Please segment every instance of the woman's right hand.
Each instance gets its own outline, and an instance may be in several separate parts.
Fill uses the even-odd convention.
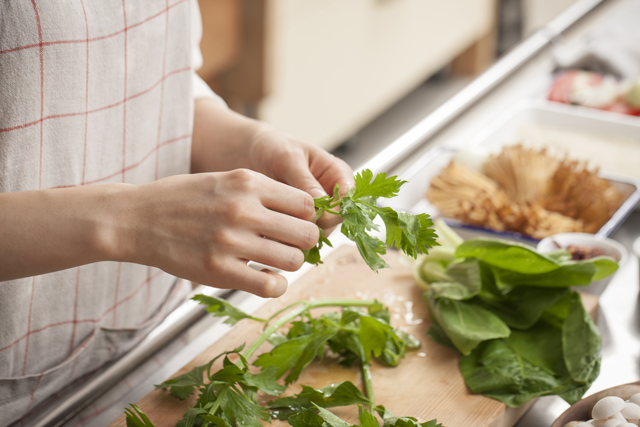
[[[287,271],[294,271],[300,268],[305,260],[301,249],[310,249],[318,242],[319,234],[315,221],[314,200],[306,192],[278,182],[256,172],[240,169],[228,172],[173,176],[146,184],[128,187],[118,194],[114,239],[110,258],[158,267],[171,274],[202,284],[220,288],[239,289],[264,297],[278,297],[287,290],[287,280],[282,276],[268,270],[257,271],[247,266],[249,260]]]

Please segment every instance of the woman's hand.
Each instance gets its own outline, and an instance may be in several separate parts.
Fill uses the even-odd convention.
[[[287,184],[306,192],[315,198],[320,197],[328,193],[332,195],[334,185],[338,183],[341,195],[345,194],[348,189],[354,186],[353,171],[346,163],[318,147],[311,144],[300,142],[283,133],[264,126],[254,136],[249,149],[251,168],[276,180]],[[341,217],[325,213],[317,222],[318,226],[324,230],[327,236],[341,221]]]
[[[309,249],[317,243],[319,233],[314,223],[315,215],[313,200],[308,193],[273,180],[257,172],[240,169],[229,172],[174,176],[144,185],[132,186],[123,197],[128,208],[122,214],[118,239],[125,250],[114,253],[114,258],[158,267],[172,274],[195,282],[220,288],[239,289],[265,297],[278,297],[286,291],[288,281],[280,275],[267,270],[257,271],[247,266],[248,259],[287,271],[295,271],[302,266],[304,259],[301,249]]]
[[[257,171],[271,178],[299,189],[308,193],[315,198],[332,192],[335,184],[340,185],[340,193],[344,195],[348,189],[354,185],[353,171],[346,163],[314,145],[298,141],[266,124],[252,120],[231,111],[208,99],[200,99],[195,101],[195,109],[192,154],[192,172],[210,172],[245,168]],[[318,224],[327,234],[342,220],[338,215],[325,214],[318,220]]]

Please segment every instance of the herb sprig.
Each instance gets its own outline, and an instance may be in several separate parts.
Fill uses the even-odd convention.
[[[156,386],[159,389],[168,389],[172,396],[184,400],[198,390],[199,396],[194,407],[190,408],[176,427],[236,427],[241,426],[258,427],[272,418],[289,421],[290,426],[353,427],[326,409],[339,406],[358,405],[360,422],[363,427],[380,427],[374,413],[378,413],[386,427],[442,427],[434,420],[423,424],[410,417],[396,417],[382,406],[376,406],[371,380],[370,363],[373,358],[386,366],[396,366],[407,351],[419,348],[420,342],[405,332],[391,327],[389,310],[379,302],[349,299],[337,299],[296,302],[265,321],[247,314],[218,298],[199,295],[193,298],[206,306],[214,316],[235,322],[243,318],[265,323],[264,332],[245,350],[244,345],[219,355],[208,363]],[[297,380],[302,370],[316,358],[321,359],[327,351],[335,352],[340,363],[347,366],[356,364],[362,371],[366,396],[352,383],[347,381],[317,389],[304,385],[298,395],[276,399],[263,406],[257,402],[258,391],[273,396],[281,395],[287,388],[276,381],[284,377],[285,385]],[[136,405],[126,411],[127,427],[153,427],[152,423]],[[252,364],[261,371],[252,374],[248,360],[266,340],[275,346],[271,351],[259,355]],[[314,318],[310,310],[321,307],[335,307],[343,310],[325,313]],[[210,372],[213,364],[223,356],[223,367],[215,373]],[[285,325],[290,325],[285,334],[279,332]],[[233,363],[231,356],[239,360]]]
[[[355,243],[362,257],[373,271],[390,266],[379,256],[386,253],[386,249],[394,246],[414,259],[420,254],[428,253],[429,248],[438,245],[430,216],[424,213],[416,215],[386,207],[377,207],[377,199],[382,198],[392,198],[397,196],[400,189],[407,181],[398,180],[396,176],[387,177],[387,173],[378,173],[374,179],[372,170],[366,169],[355,175],[355,187],[348,190],[341,199],[338,184],[334,188],[333,195],[326,195],[314,200],[318,219],[324,212],[341,216],[343,221],[340,231]],[[319,250],[325,245],[333,246],[320,229],[320,237],[317,246],[305,252],[305,261],[314,264],[322,263]],[[369,234],[373,231],[379,231],[379,226],[373,222],[378,215],[384,223],[386,231],[385,242]],[[336,206],[340,208],[339,212],[335,211]]]

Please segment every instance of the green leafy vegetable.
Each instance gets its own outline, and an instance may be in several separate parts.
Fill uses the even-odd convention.
[[[475,239],[460,243],[452,229],[440,229],[444,224],[437,220],[436,228],[446,241],[447,247],[455,249],[455,259],[437,258],[431,254],[423,257],[414,270],[416,279],[427,291],[425,295],[432,320],[428,334],[434,341],[461,352],[460,369],[470,390],[499,400],[510,406],[517,406],[535,397],[555,394],[572,403],[581,398],[599,374],[601,339],[597,328],[584,308],[578,293],[568,289],[572,286],[585,286],[614,272],[618,264],[608,256],[573,262],[565,250],[543,255],[526,246],[497,240]]]
[[[125,408],[126,422],[126,427],[155,427],[153,423],[149,419],[135,404],[130,404],[132,408]]]
[[[198,427],[205,426],[236,427],[243,426],[258,427],[271,418],[286,420],[293,426],[352,426],[325,409],[338,406],[365,405],[370,408],[368,412],[361,407],[361,424],[366,427],[376,420],[370,409],[375,406],[369,362],[372,356],[385,365],[396,366],[407,350],[419,348],[420,342],[408,334],[389,326],[390,312],[380,302],[346,299],[303,301],[292,304],[266,320],[254,318],[223,301],[200,295],[196,300],[211,307],[210,311],[216,317],[228,317],[236,321],[247,318],[266,323],[263,333],[245,350],[244,345],[228,352],[224,352],[208,363],[156,386],[160,389],[168,389],[172,396],[185,400],[197,389],[199,393],[195,407],[189,409],[176,427]],[[328,349],[337,354],[340,362],[346,365],[358,364],[362,370],[366,396],[351,382],[345,382],[318,389],[303,385],[299,394],[274,400],[265,407],[257,403],[258,391],[273,396],[280,396],[287,388],[276,381],[286,374],[285,383],[296,381],[304,367],[317,358],[321,359]],[[261,370],[257,373],[250,372],[247,361],[266,340],[275,346],[270,352],[259,355],[253,364]],[[313,318],[310,310],[320,307],[341,307],[343,312],[332,311]],[[211,372],[212,365],[223,356],[223,367],[215,373]],[[290,325],[285,334],[279,330],[286,325]],[[132,424],[131,427],[152,427],[142,424]],[[239,359],[234,363],[229,358],[233,355]]]
[[[483,341],[498,338],[508,337],[510,333],[508,326],[497,316],[490,311],[478,306],[447,298],[434,298],[428,294],[429,308],[434,317],[451,341],[462,354],[467,355]]]
[[[240,310],[226,301],[215,297],[199,294],[191,298],[203,305],[207,305],[207,311],[217,317],[227,317],[223,323],[231,325],[235,325],[239,321],[246,318],[251,320],[264,322],[263,319],[256,318]]]
[[[194,386],[198,386],[200,393],[195,408],[187,412],[179,427],[188,427],[196,424],[198,418],[215,423],[219,425],[261,427],[260,420],[268,421],[270,417],[268,411],[262,406],[258,404],[256,398],[258,390],[267,393],[282,393],[285,388],[276,384],[273,370],[265,371],[269,374],[261,372],[262,376],[249,373],[249,365],[244,357],[240,353],[242,346],[232,351],[222,353],[206,365],[198,366],[191,371],[157,386],[157,388],[171,388],[171,394],[174,395],[174,386],[182,393],[185,388],[191,384],[191,391]],[[211,365],[220,357],[224,357],[223,368],[213,374],[209,373]],[[228,355],[236,354],[240,360],[238,365],[230,361]],[[209,381],[205,384],[202,376],[206,372]]]
[[[349,190],[344,197],[340,198],[337,184],[332,195],[327,195],[314,200],[318,217],[325,212],[337,214],[333,209],[340,206],[339,215],[343,218],[342,233],[355,242],[361,256],[373,271],[389,267],[380,256],[386,253],[386,249],[394,246],[412,258],[416,258],[418,254],[427,253],[429,248],[437,244],[435,240],[436,235],[432,227],[433,223],[427,214],[414,215],[406,212],[398,212],[389,207],[377,207],[377,198],[391,198],[397,196],[400,187],[407,182],[398,180],[396,176],[387,177],[386,173],[377,174],[374,179],[372,171],[366,169],[355,176],[355,187]],[[305,261],[314,264],[321,263],[319,251],[325,243],[331,246],[330,241],[321,233],[317,247],[304,251]],[[379,227],[373,222],[378,215],[385,224],[386,232],[385,242],[369,234],[372,231],[378,231]]]
[[[320,389],[316,389],[312,387],[304,385],[302,387],[302,391],[294,396],[281,398],[269,403],[268,407],[272,410],[272,416],[281,420],[286,420],[294,414],[311,409],[315,409],[314,405],[325,408],[358,404],[367,405],[369,401],[354,384],[349,381],[329,385]]]

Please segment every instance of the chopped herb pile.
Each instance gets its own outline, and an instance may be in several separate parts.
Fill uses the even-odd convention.
[[[387,177],[386,173],[377,174],[374,179],[372,170],[366,169],[355,176],[355,187],[349,190],[344,197],[340,198],[338,184],[334,189],[334,194],[315,199],[318,219],[324,212],[342,216],[341,232],[355,243],[362,257],[370,268],[376,272],[380,269],[389,267],[380,256],[386,253],[386,249],[394,246],[409,256],[415,259],[417,255],[427,253],[428,249],[437,244],[432,221],[427,214],[414,215],[406,212],[398,212],[389,207],[377,207],[377,198],[391,198],[397,196],[401,186],[406,183],[395,176]],[[321,231],[317,246],[309,250],[305,250],[305,261],[314,264],[321,264],[320,250],[324,244],[331,246],[331,242],[326,238]],[[369,233],[380,229],[373,221],[378,215],[385,224],[386,234],[384,242]],[[331,210],[340,207],[339,212]]]
[[[237,427],[241,426],[258,427],[272,419],[286,420],[291,426],[353,427],[326,409],[341,406],[358,405],[360,425],[364,427],[381,427],[375,413],[382,419],[383,427],[443,427],[434,420],[422,424],[412,417],[397,417],[382,406],[375,405],[370,368],[371,358],[387,366],[396,366],[407,351],[419,348],[420,342],[408,334],[389,325],[389,310],[377,301],[343,299],[302,301],[290,305],[266,320],[256,318],[217,298],[199,295],[193,299],[207,306],[207,310],[217,317],[226,317],[225,322],[233,324],[244,318],[265,323],[264,332],[245,350],[243,346],[221,354],[206,364],[156,386],[160,389],[167,389],[172,396],[184,400],[197,391],[199,396],[194,407],[189,408],[177,427]],[[282,378],[287,385],[298,380],[303,369],[316,359],[322,359],[328,350],[337,355],[339,363],[347,366],[356,365],[362,370],[365,394],[349,381],[328,385],[320,390],[303,384],[301,392],[293,396],[274,399],[265,406],[259,404],[257,399],[258,391],[273,396],[280,396],[287,387],[276,382]],[[134,405],[125,411],[128,427],[154,427],[150,420]],[[260,354],[252,364],[260,371],[252,374],[248,360],[266,340],[274,347],[269,353]],[[311,310],[320,307],[335,307],[341,309],[313,317]],[[222,369],[212,373],[211,368],[217,359],[224,357]],[[279,331],[286,325],[290,327],[283,333]]]
[[[514,407],[542,395],[558,395],[570,403],[579,400],[598,376],[601,362],[601,339],[598,329],[586,311],[578,294],[569,286],[583,286],[612,274],[618,267],[616,261],[608,257],[598,257],[574,262],[566,250],[542,254],[527,246],[497,240],[479,239],[463,241],[443,222],[435,221],[443,246],[416,262],[415,277],[427,291],[425,295],[433,323],[428,333],[434,341],[457,350],[462,354],[459,365],[466,383],[474,393],[481,393]]]

